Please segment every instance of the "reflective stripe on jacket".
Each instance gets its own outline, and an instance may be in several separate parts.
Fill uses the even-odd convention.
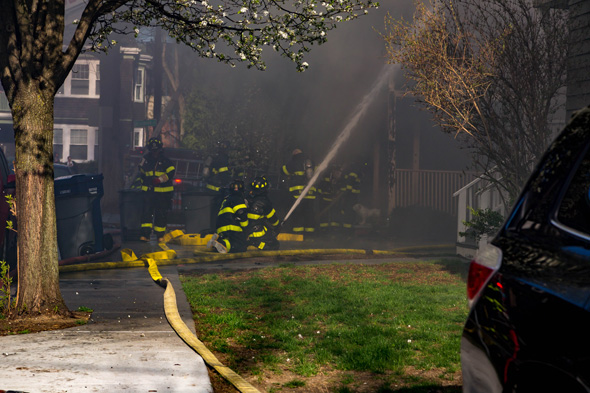
[[[161,154],[158,158],[149,153],[144,156],[144,160],[139,169],[140,173],[141,191],[150,191],[164,193],[174,191],[173,180],[175,173],[175,168],[171,160]],[[169,178],[167,180],[156,185],[153,184],[153,180],[163,175],[165,175]]]

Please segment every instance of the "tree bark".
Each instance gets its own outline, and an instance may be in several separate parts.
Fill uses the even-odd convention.
[[[60,313],[69,313],[59,289],[59,279],[53,169],[53,114],[54,96],[46,90],[40,89],[36,81],[21,82],[12,107],[16,144],[16,196],[18,229],[18,281],[16,303],[17,314]]]

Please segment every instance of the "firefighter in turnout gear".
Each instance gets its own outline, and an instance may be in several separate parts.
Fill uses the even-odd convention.
[[[359,203],[360,191],[361,193],[360,186],[361,182],[359,173],[356,169],[351,167],[346,172],[344,179],[342,213],[342,223],[343,229],[351,232],[356,217],[353,208],[355,204]]]
[[[160,241],[166,230],[168,209],[170,209],[173,192],[173,180],[175,173],[175,168],[171,160],[164,155],[162,141],[157,138],[151,138],[148,142],[148,153],[144,155],[143,159],[139,167],[139,182],[143,197],[143,208],[141,220],[140,240],[148,242],[153,229],[153,231]]]
[[[212,156],[207,157],[203,171],[203,175],[206,180],[206,188],[215,192],[222,192],[222,189],[228,185],[232,179],[229,167],[229,157],[228,152],[229,146],[228,142],[223,141],[218,143],[216,154]]]
[[[216,232],[209,241],[207,245],[208,248],[213,248],[220,253],[230,253],[243,252],[247,250],[246,237],[246,230],[248,226],[248,210],[244,195],[244,182],[236,178],[229,186],[229,194],[224,199],[219,210],[216,223]]]
[[[210,227],[214,229],[216,222],[216,215],[227,192],[226,188],[232,179],[232,175],[229,166],[229,154],[228,156],[229,143],[225,141],[222,141],[217,143],[217,150],[215,154],[210,156],[205,160],[203,172],[203,176],[206,182],[206,188],[214,194],[212,202]]]
[[[276,231],[279,226],[279,220],[273,207],[272,203],[268,197],[268,182],[264,176],[258,176],[252,182],[250,186],[250,191],[248,195],[248,212],[249,230],[248,245],[255,247],[261,250],[278,250],[280,245],[276,237]]]
[[[303,152],[299,149],[295,149],[292,154],[291,158],[282,168],[283,173],[288,176],[288,188],[291,195],[295,200],[299,198],[302,192],[313,175],[314,169],[311,160],[304,157]],[[308,192],[301,201],[299,207],[294,211],[292,223],[293,222],[292,231],[296,233],[305,233],[310,235],[314,233],[316,226],[315,222],[314,205],[316,197],[316,191],[315,187],[311,187]]]
[[[338,165],[333,165],[329,171],[323,176],[319,184],[318,191],[320,198],[319,226],[321,231],[327,232],[331,229],[336,229],[341,227],[341,221],[340,202],[342,183],[342,168]]]

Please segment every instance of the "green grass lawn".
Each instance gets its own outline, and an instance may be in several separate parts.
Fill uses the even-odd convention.
[[[388,391],[428,392],[434,387],[444,388],[448,391],[460,391],[460,333],[467,314],[465,279],[467,264],[459,260],[434,260],[427,262],[403,262],[376,264],[284,265],[276,268],[181,277],[184,289],[192,307],[198,336],[224,363],[263,391],[340,392]]]

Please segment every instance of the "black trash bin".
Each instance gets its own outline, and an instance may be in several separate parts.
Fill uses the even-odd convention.
[[[55,179],[55,194],[58,246],[60,254],[60,260],[99,252],[104,250],[103,238],[102,215],[100,205],[100,200],[104,193],[102,174],[80,174]]]
[[[197,191],[182,192],[182,211],[184,215],[185,225],[185,233],[192,234],[202,233],[214,230],[214,223],[211,222],[211,210],[213,206],[213,199],[216,197],[211,192],[201,190]]]
[[[125,189],[119,191],[119,203],[120,219],[121,235],[123,240],[130,241],[138,241],[140,237],[141,218],[143,207],[143,195],[141,190],[137,189]]]

